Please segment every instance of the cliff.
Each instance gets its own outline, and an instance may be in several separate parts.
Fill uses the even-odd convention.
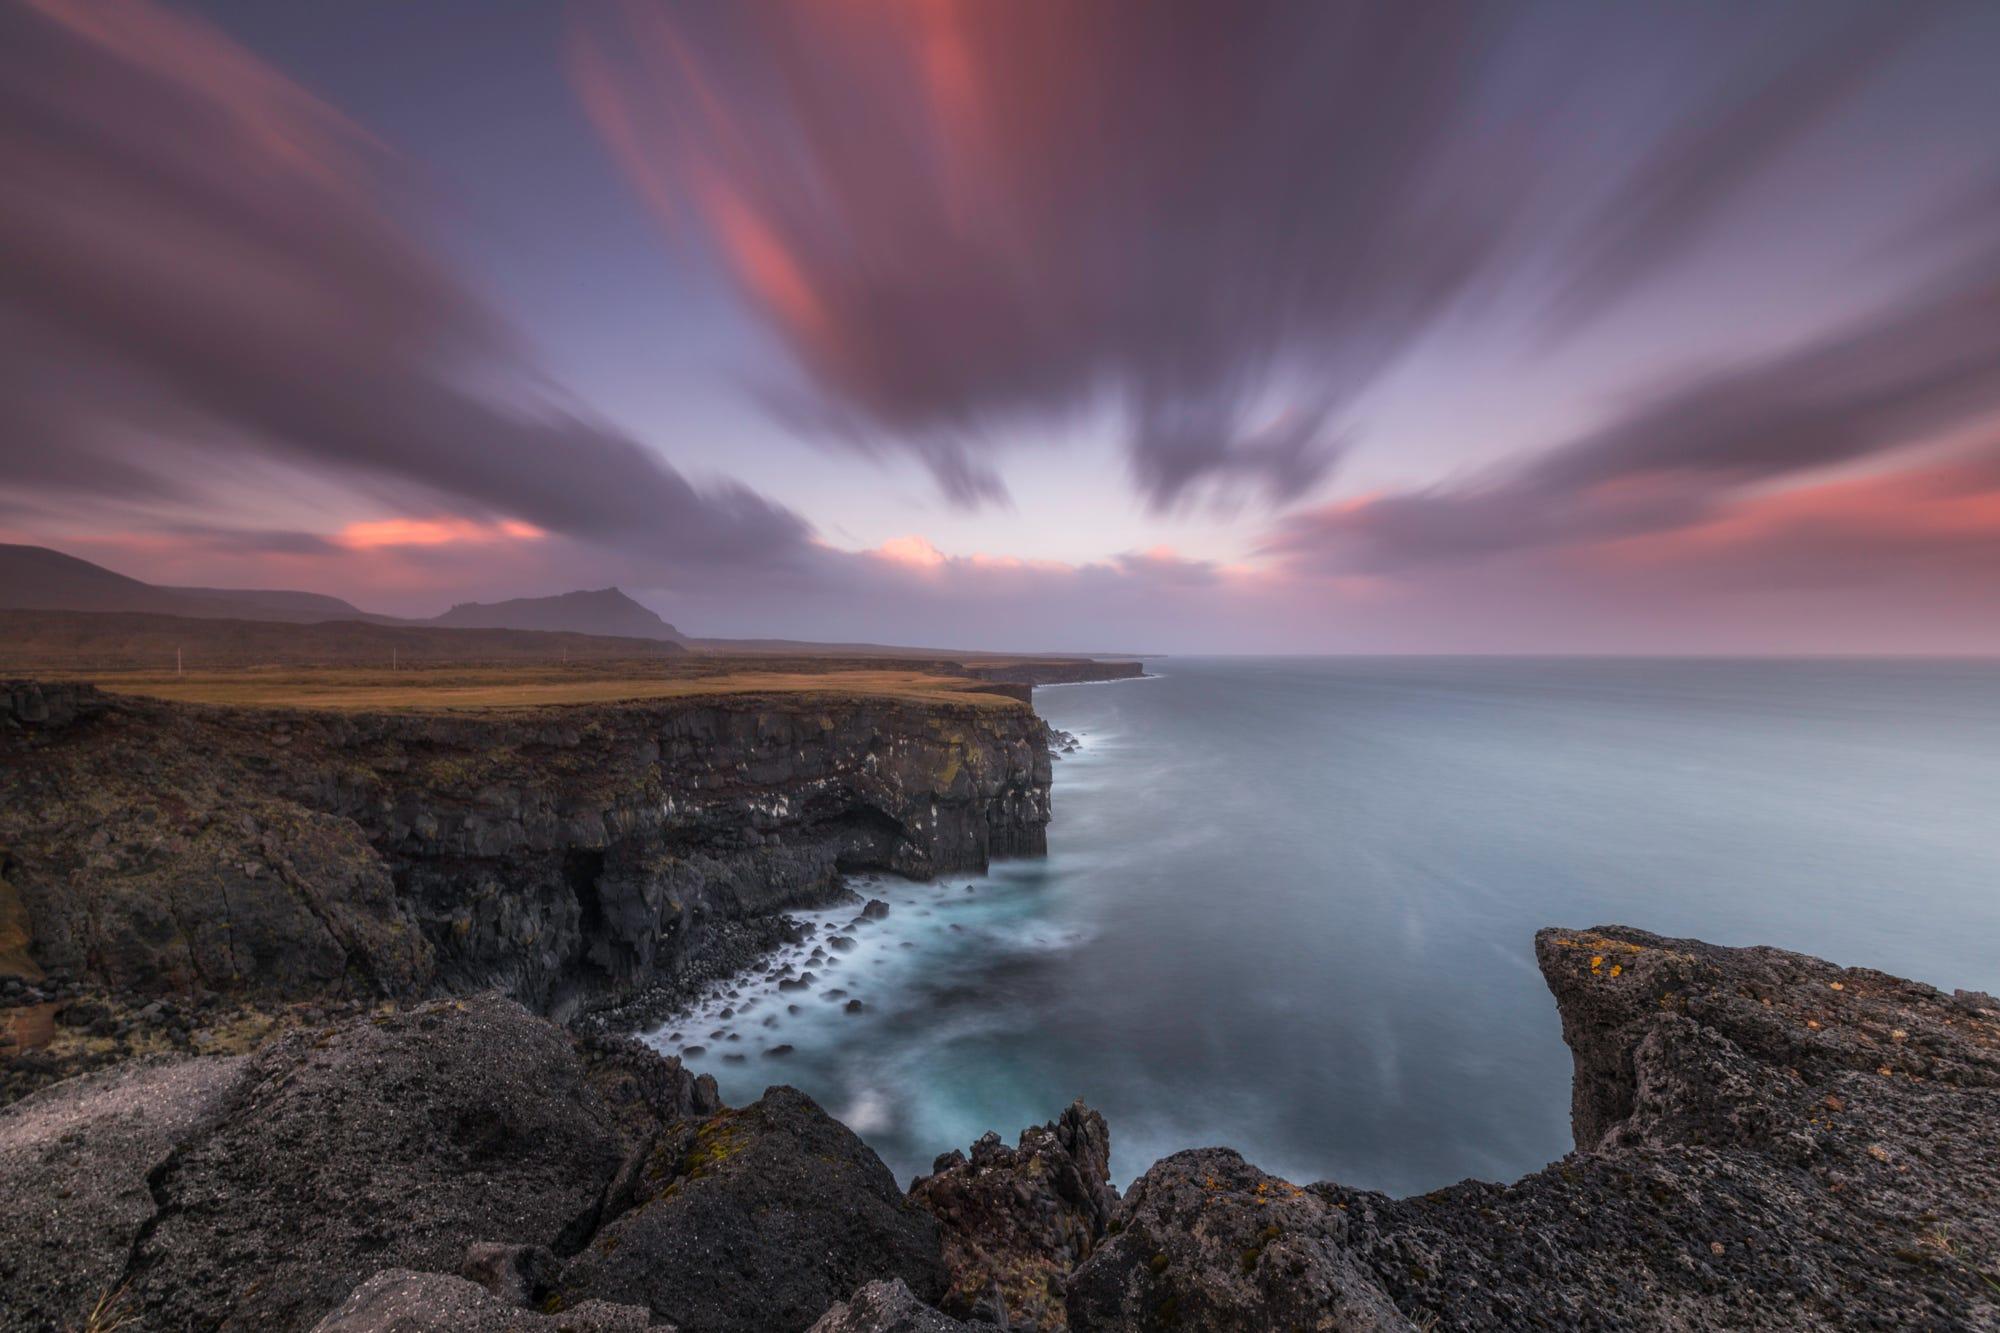
[[[2000,1002],[1771,949],[1729,949],[1606,926],[1541,932],[1535,947],[1575,1057],[1575,1153],[1510,1185],[1470,1181],[1410,1199],[1270,1177],[1227,1148],[1197,1148],[1159,1161],[1120,1199],[1105,1181],[1110,1129],[1080,1104],[1008,1148],[991,1135],[901,1193],[869,1148],[797,1091],[775,1087],[747,1108],[720,1107],[713,1083],[634,1043],[578,1038],[498,998],[437,1002],[294,1031],[247,1057],[143,1060],[53,1086],[0,1113],[0,1327],[75,1328],[98,1306],[101,1326],[384,1332],[391,1329],[610,1330],[673,1324],[688,1333],[964,1333],[976,1327],[1103,1330],[1931,1329],[2000,1327]]]
[[[105,695],[89,686],[20,683],[0,694],[0,918],[23,922],[33,965],[126,992],[390,996],[496,988],[548,1014],[728,965],[784,908],[825,900],[846,870],[887,870],[918,877],[984,867],[991,856],[1042,852],[1051,780],[1044,727],[1029,708],[991,696],[927,700],[837,695],[742,695],[462,713],[350,713],[212,708]]]
[[[1141,678],[1145,675],[1142,661],[1107,661],[1065,658],[1031,661],[974,661],[964,664],[966,672],[980,680],[1042,685],[1111,681]]]

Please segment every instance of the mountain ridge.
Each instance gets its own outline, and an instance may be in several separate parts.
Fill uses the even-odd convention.
[[[856,641],[819,641],[780,637],[733,638],[689,636],[616,586],[487,602],[461,601],[434,617],[400,617],[366,611],[337,596],[297,590],[216,588],[152,584],[47,546],[0,543],[0,612],[89,612],[308,625],[342,622],[405,629],[507,630],[565,633],[676,644],[689,650],[752,655],[838,652],[883,657],[1133,659],[1160,655],[1143,653],[978,651]]]
[[[385,626],[553,631],[686,643],[686,635],[616,587],[488,602],[464,601],[435,617],[398,617],[369,612],[333,595],[288,589],[238,589],[152,584],[50,547],[24,544],[0,544],[0,610],[115,612],[307,624],[346,620]]]
[[[652,638],[685,643],[687,638],[672,625],[613,585],[602,589],[573,591],[550,596],[513,598],[491,603],[462,602],[424,623],[447,628],[495,628],[568,631],[632,638]]]

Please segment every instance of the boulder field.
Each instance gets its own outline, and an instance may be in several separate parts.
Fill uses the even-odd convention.
[[[795,1089],[773,1088],[747,1107],[721,1107],[712,1084],[630,1041],[576,1035],[499,996],[427,1001],[291,1030],[244,1057],[152,1057],[51,1085],[0,1113],[0,1327],[12,1329],[624,1330],[628,1329],[936,1333],[985,1327],[1092,1330],[1985,1329],[2000,1327],[2000,1002],[1771,949],[1731,949],[1609,927],[1540,932],[1534,946],[1575,1058],[1572,1154],[1510,1185],[1470,1181],[1410,1199],[1270,1176],[1225,1147],[1170,1155],[1118,1196],[1107,1179],[1109,1128],[1080,1103],[1008,1146],[990,1135],[901,1191],[869,1148]]]

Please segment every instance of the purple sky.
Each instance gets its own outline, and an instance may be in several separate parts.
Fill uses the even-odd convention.
[[[74,4],[29,0],[0,13],[0,539],[47,543],[159,582],[312,588],[390,612],[617,582],[689,631],[1031,649],[1210,651],[2000,651],[2000,6],[1983,3],[1122,3],[489,4],[487,0]]]

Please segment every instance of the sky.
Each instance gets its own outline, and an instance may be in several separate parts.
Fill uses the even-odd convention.
[[[721,4],[16,0],[0,23],[0,540],[48,544],[156,583],[312,589],[386,613],[616,584],[692,633],[1100,652],[2000,653],[2000,28],[2000,7],[1979,0],[1479,3],[851,0]]]

